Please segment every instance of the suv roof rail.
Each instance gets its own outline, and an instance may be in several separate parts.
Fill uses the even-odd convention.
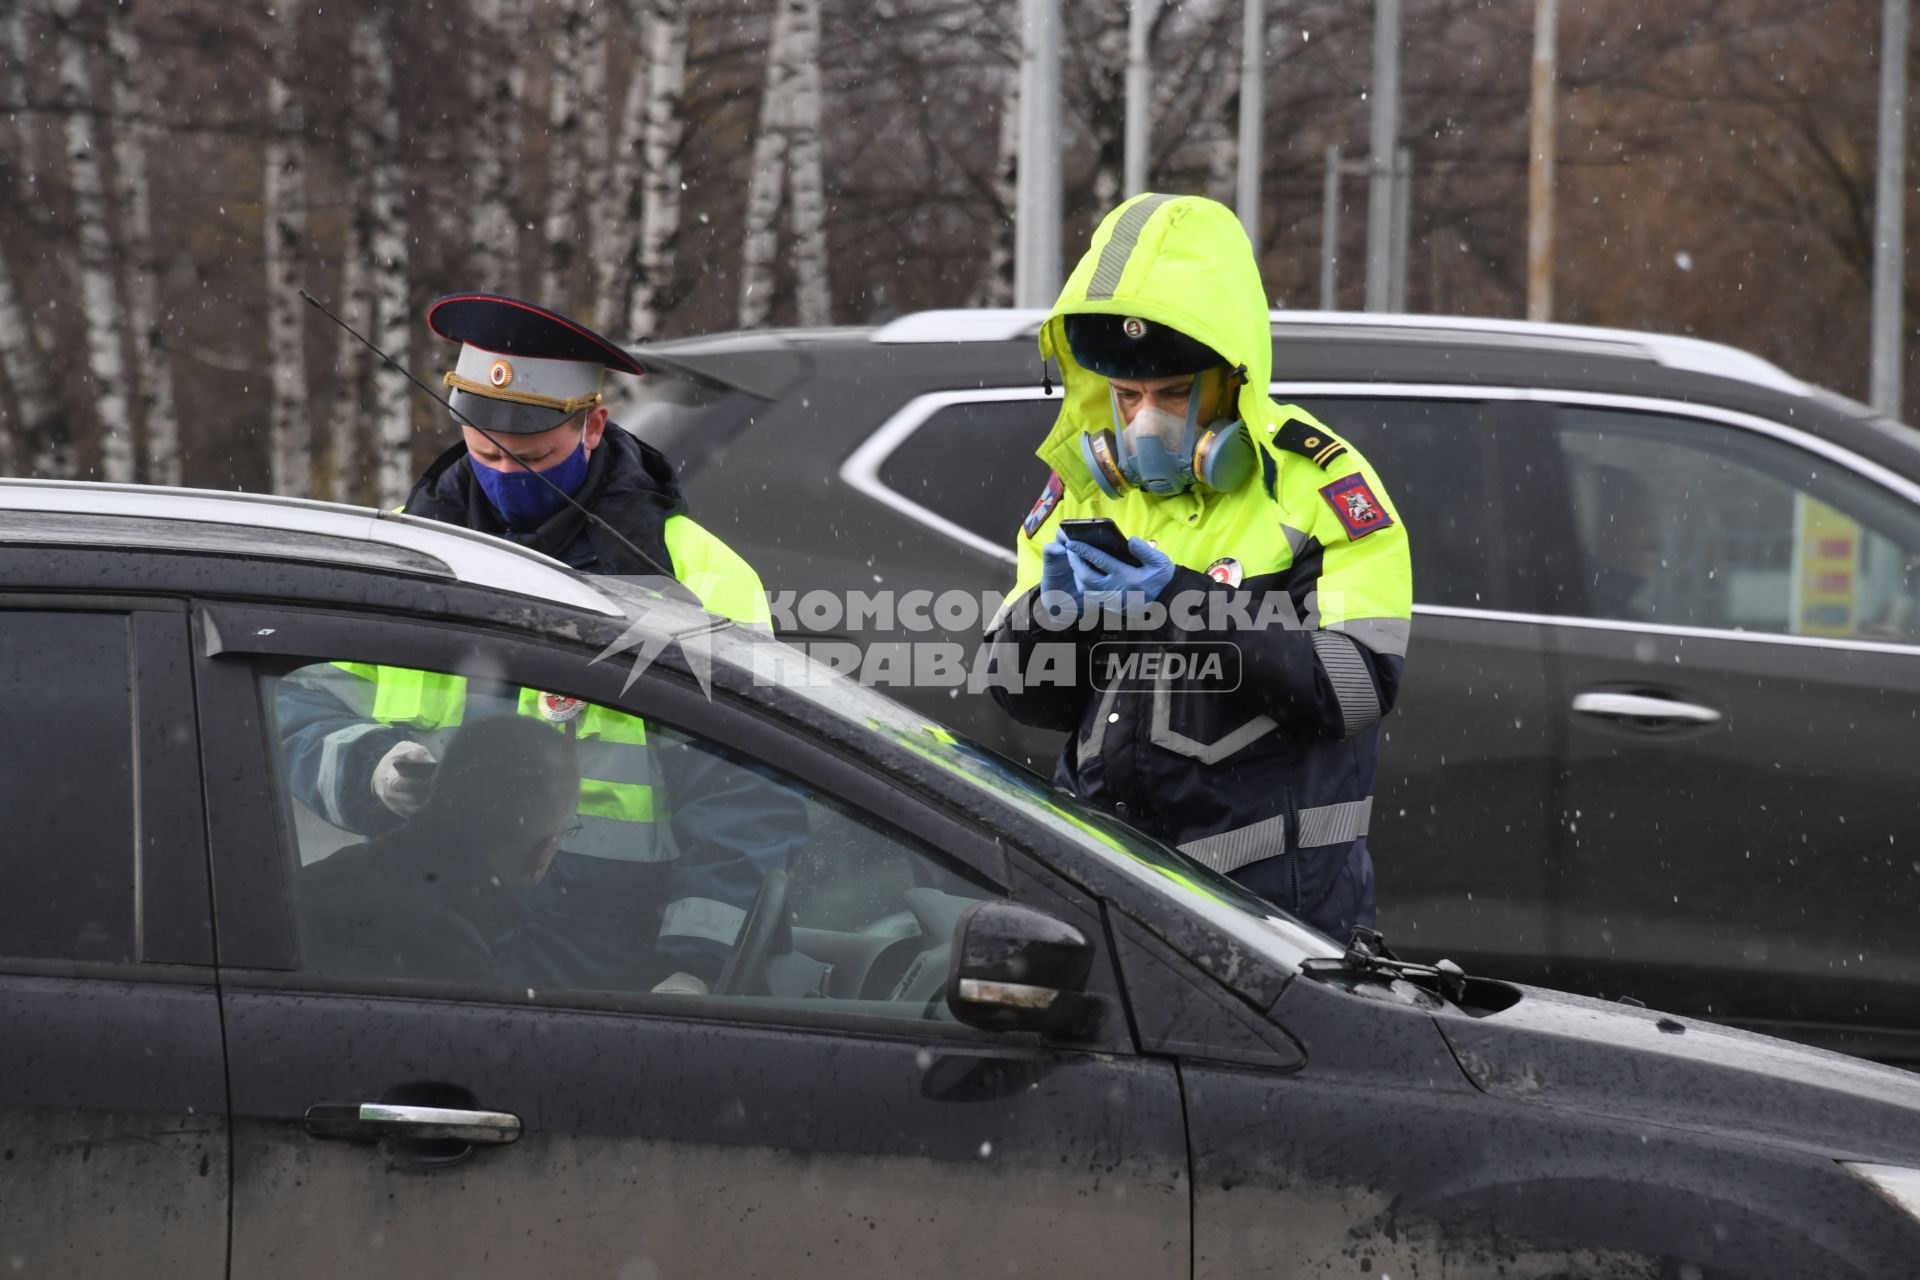
[[[1483,333],[1545,340],[1602,342],[1618,347],[1620,356],[1645,358],[1668,367],[1757,385],[1795,396],[1809,395],[1809,386],[1768,361],[1737,348],[1695,338],[1619,329],[1485,318],[1387,313],[1294,310],[1271,311],[1271,325],[1414,331],[1420,333]],[[1045,309],[987,308],[967,310],[931,310],[903,316],[872,332],[872,342],[901,344],[1002,341],[1035,336],[1049,313]]]
[[[232,554],[261,550],[261,542],[244,538],[241,529],[312,535],[311,543],[300,548],[301,556],[338,563],[377,564],[418,575],[424,570],[454,580],[563,604],[611,616],[623,616],[623,610],[572,569],[541,553],[483,533],[424,518],[337,503],[260,494],[97,482],[0,478],[0,512],[71,514],[98,520],[129,519],[231,527],[235,532]],[[327,540],[353,545],[352,554],[328,546]],[[102,541],[121,541],[101,527]]]
[[[873,331],[870,340],[879,343],[918,343],[1004,341],[1036,334],[1049,313],[1047,309],[979,308],[922,311],[902,316]]]
[[[1731,346],[1690,337],[1612,328],[1473,317],[1306,310],[1278,310],[1270,312],[1270,323],[1275,326],[1320,326],[1412,330],[1425,333],[1485,333],[1546,340],[1581,340],[1618,345],[1622,355],[1637,355],[1671,368],[1750,383],[1799,397],[1809,394],[1810,386],[1765,359]]]

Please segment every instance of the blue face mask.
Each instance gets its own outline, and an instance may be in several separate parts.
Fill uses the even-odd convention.
[[[559,463],[536,474],[525,470],[499,471],[473,460],[472,470],[485,495],[508,527],[516,527],[541,523],[566,504],[560,493],[572,495],[580,489],[586,479],[589,461],[583,432],[577,448]],[[542,482],[542,475],[561,493]]]

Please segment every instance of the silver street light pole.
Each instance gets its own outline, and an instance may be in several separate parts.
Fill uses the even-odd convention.
[[[1320,284],[1320,306],[1322,310],[1335,310],[1337,303],[1337,274],[1339,242],[1341,181],[1341,149],[1337,144],[1326,147],[1323,187],[1321,279]]]
[[[1873,408],[1888,417],[1900,417],[1903,397],[1904,333],[1904,240],[1906,119],[1906,65],[1908,38],[1908,0],[1885,0],[1882,33],[1873,287],[1872,291],[1870,400]]]
[[[1263,112],[1264,104],[1264,54],[1265,0],[1245,0],[1242,43],[1243,55],[1240,84],[1239,142],[1237,184],[1237,212],[1250,239],[1258,246]]]
[[[1407,309],[1407,286],[1410,249],[1410,216],[1412,177],[1411,149],[1401,145],[1395,152],[1393,217],[1392,236],[1392,263],[1388,310],[1404,313]]]
[[[1553,304],[1554,217],[1553,196],[1556,150],[1557,34],[1557,0],[1536,0],[1530,126],[1529,209],[1527,248],[1527,319],[1541,323],[1551,319]]]
[[[1394,167],[1398,131],[1401,12],[1400,0],[1376,0],[1373,83],[1371,92],[1370,177],[1368,211],[1366,310],[1387,311],[1391,292]]]
[[[1059,0],[1023,0],[1023,53],[1020,104],[1022,127],[1017,179],[1015,290],[1017,306],[1033,308],[1050,306],[1060,286],[1061,234],[1061,175],[1059,161]]]
[[[1124,149],[1124,196],[1130,197],[1149,188],[1148,149],[1150,140],[1152,104],[1149,37],[1159,0],[1131,0],[1129,18]]]

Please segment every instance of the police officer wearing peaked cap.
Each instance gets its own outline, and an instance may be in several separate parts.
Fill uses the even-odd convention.
[[[792,792],[709,751],[657,749],[640,719],[554,692],[469,685],[463,677],[344,661],[299,672],[283,681],[279,703],[292,783],[301,800],[335,825],[370,836],[390,831],[427,802],[437,754],[456,725],[490,715],[517,714],[543,719],[575,742],[583,778],[576,828],[529,900],[538,928],[515,948],[542,967],[523,976],[543,985],[630,989],[639,981],[673,992],[704,993],[718,974],[767,870],[783,867],[806,833],[805,807]],[[436,334],[460,345],[454,367],[444,375],[461,437],[421,475],[402,510],[516,541],[588,573],[656,578],[664,567],[712,613],[764,627],[770,616],[760,580],[744,560],[690,517],[677,477],[663,455],[610,421],[603,391],[608,370],[641,376],[637,358],[583,325],[532,303],[495,295],[458,293],[432,303],[427,321]],[[617,539],[585,518],[584,507],[620,533]],[[673,803],[656,801],[656,783]]]
[[[762,626],[771,620],[759,579],[747,564],[691,518],[677,478],[665,457],[612,422],[603,398],[607,371],[641,376],[638,358],[583,325],[533,304],[495,295],[465,294],[441,298],[428,309],[428,324],[438,336],[460,344],[455,367],[444,375],[452,407],[475,425],[455,424],[463,437],[431,464],[413,488],[403,510],[505,537],[592,573],[648,577],[667,567],[715,613]],[[652,561],[643,560],[590,522],[555,491],[556,487],[608,523]],[[553,485],[544,483],[506,455],[509,449]]]
[[[1019,721],[1069,732],[1055,779],[1338,938],[1374,921],[1374,877],[1367,841],[1381,718],[1395,705],[1410,632],[1411,575],[1406,534],[1378,476],[1360,455],[1304,409],[1269,399],[1273,355],[1267,302],[1248,240],[1233,212],[1212,200],[1149,193],[1128,201],[1105,217],[1040,332],[1041,356],[1059,361],[1064,395],[1059,419],[1037,452],[1053,471],[1016,538],[1017,580],[990,632],[995,698]],[[1161,655],[1232,653],[1239,669],[1181,683],[1164,660],[1144,679],[1098,669],[1099,640],[1141,641]],[[1136,566],[1064,536],[1063,519],[1106,516],[1119,526]],[[1027,682],[1038,646],[1069,642],[1076,647],[1075,681]],[[1049,628],[1039,607],[1047,593],[1102,622],[1095,630]]]

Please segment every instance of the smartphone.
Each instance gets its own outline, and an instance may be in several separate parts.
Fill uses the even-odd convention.
[[[1069,539],[1094,548],[1129,566],[1140,567],[1142,563],[1131,550],[1128,539],[1110,518],[1063,519],[1059,526]]]
[[[431,777],[438,767],[438,760],[403,759],[393,761],[395,769],[404,777],[419,779]]]

